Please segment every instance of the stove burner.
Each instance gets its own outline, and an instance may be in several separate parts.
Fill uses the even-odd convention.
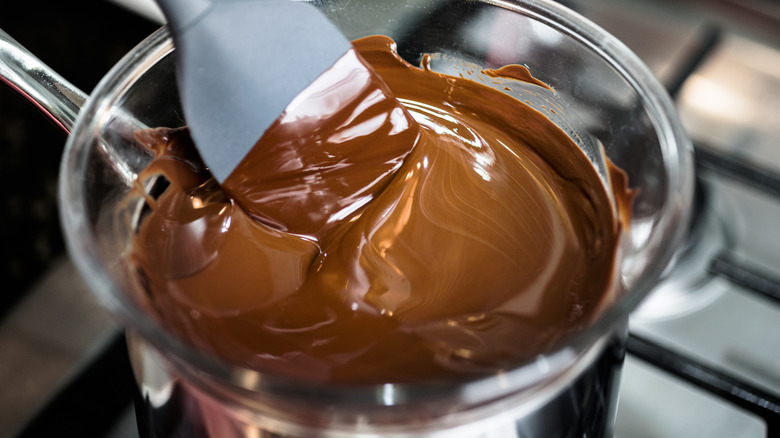
[[[679,317],[700,309],[712,302],[726,291],[727,285],[710,268],[712,261],[725,250],[734,246],[735,237],[725,224],[736,222],[728,216],[733,216],[735,209],[729,208],[725,200],[719,193],[715,184],[697,177],[692,219],[686,243],[680,250],[658,285],[634,313],[630,317],[639,322],[646,322]]]

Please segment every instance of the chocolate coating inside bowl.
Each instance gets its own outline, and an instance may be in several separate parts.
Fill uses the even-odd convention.
[[[341,99],[327,117],[311,111],[302,136],[290,111],[256,145],[257,154],[247,156],[252,172],[235,177],[228,196],[213,179],[196,154],[187,129],[154,129],[137,133],[138,141],[155,153],[153,161],[139,177],[138,192],[152,180],[165,181],[159,193],[141,194],[147,207],[134,236],[130,258],[149,310],[166,326],[196,346],[242,366],[306,381],[352,383],[416,382],[475,376],[513,366],[547,351],[569,335],[588,326],[619,292],[615,275],[621,232],[620,214],[626,214],[631,200],[622,173],[611,167],[614,201],[592,164],[574,142],[544,115],[514,98],[475,81],[414,67],[399,59],[389,38],[371,37],[354,42],[358,54],[373,67],[404,107],[364,105],[364,99]],[[338,191],[345,186],[358,196],[349,197]],[[406,151],[396,160],[399,143]],[[340,150],[338,142],[353,142]],[[352,129],[337,129],[351,122]]]

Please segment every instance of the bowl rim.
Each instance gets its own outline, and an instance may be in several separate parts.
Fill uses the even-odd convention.
[[[82,145],[92,143],[101,117],[124,90],[155,63],[174,50],[167,27],[162,27],[144,40],[117,63],[99,83],[81,111],[66,145],[59,176],[59,207],[67,248],[77,268],[99,300],[133,332],[152,342],[156,349],[172,354],[168,358],[189,373],[187,377],[200,380],[206,388],[218,382],[228,382],[239,390],[259,391],[271,394],[289,394],[340,403],[373,403],[378,406],[385,405],[381,396],[386,385],[347,386],[336,384],[312,385],[309,381],[305,384],[241,368],[193,349],[176,336],[165,330],[136,306],[112,281],[99,257],[89,246],[90,232],[81,200],[85,179],[72,174],[78,162],[85,159],[88,152]],[[523,14],[565,33],[598,54],[627,80],[642,99],[657,130],[669,173],[668,198],[677,200],[664,206],[668,210],[659,221],[659,227],[668,230],[668,235],[649,243],[657,251],[656,262],[646,266],[632,290],[621,297],[591,326],[548,355],[546,360],[559,361],[562,375],[589,356],[592,347],[610,336],[654,286],[682,242],[687,226],[693,191],[692,147],[678,119],[670,97],[642,61],[621,42],[593,23],[561,5],[547,0],[480,0],[485,3]],[[511,389],[506,386],[507,376],[513,373],[520,375],[542,365],[533,361],[511,370],[454,386],[451,382],[433,382],[429,384],[393,384],[397,402],[414,402],[476,391],[481,394],[488,388],[512,392],[531,388],[526,379],[520,378]],[[191,364],[197,364],[197,369],[189,370]]]

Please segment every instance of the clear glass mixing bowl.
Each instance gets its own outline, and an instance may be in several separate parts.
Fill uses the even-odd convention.
[[[314,1],[350,39],[381,33],[396,40],[401,55],[416,65],[424,54],[433,54],[432,69],[447,69],[447,60],[462,60],[488,69],[515,63],[527,66],[533,75],[552,86],[565,113],[576,122],[575,130],[589,133],[602,144],[607,156],[628,174],[631,187],[638,188],[625,255],[619,269],[625,292],[592,326],[552,352],[533,361],[479,380],[445,385],[381,385],[348,387],[305,385],[233,366],[194,349],[147,314],[144,294],[132,285],[134,273],[125,258],[133,229],[132,212],[127,196],[150,156],[133,141],[133,132],[140,127],[182,126],[184,122],[175,83],[173,45],[165,28],[150,36],[123,59],[99,84],[81,111],[67,144],[60,177],[61,213],[70,254],[95,293],[126,325],[141,402],[137,411],[144,436],[447,436],[576,436],[609,435],[614,415],[616,380],[623,352],[622,340],[627,315],[656,283],[681,241],[687,225],[693,178],[691,149],[668,96],[644,65],[620,42],[576,14],[555,3],[543,1],[325,0]]]

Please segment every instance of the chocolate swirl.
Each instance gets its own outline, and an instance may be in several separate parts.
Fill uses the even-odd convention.
[[[337,148],[340,139],[351,142],[344,156],[320,167],[306,157],[330,155],[317,141],[301,142],[292,118],[258,144],[262,152],[247,158],[261,178],[240,177],[240,181],[255,181],[246,200],[286,200],[245,209],[220,189],[194,154],[187,130],[157,129],[138,133],[137,138],[156,155],[140,179],[166,178],[171,184],[156,200],[149,200],[149,211],[138,227],[131,258],[151,302],[151,309],[162,322],[197,346],[237,364],[298,379],[350,383],[414,382],[474,376],[509,367],[547,351],[570,334],[587,327],[617,291],[615,272],[621,228],[616,204],[589,160],[570,138],[542,114],[511,97],[477,82],[414,67],[401,60],[388,37],[371,37],[354,42],[357,52],[372,66],[403,105],[369,103],[371,86],[342,101],[335,126],[332,112],[307,119],[306,133],[314,129]],[[343,178],[361,187],[359,197],[330,197],[336,208],[324,208],[322,202],[308,202],[311,191],[330,196],[345,186]],[[351,135],[333,127],[360,118]],[[616,178],[615,196],[628,198],[623,178]],[[399,141],[405,148],[402,160],[396,160]],[[381,181],[365,177],[376,173],[381,165]]]

